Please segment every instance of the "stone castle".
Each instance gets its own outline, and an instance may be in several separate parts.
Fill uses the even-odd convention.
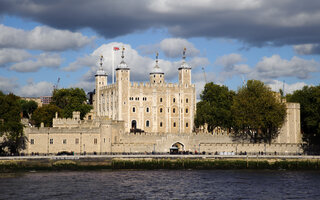
[[[196,110],[196,95],[195,86],[191,81],[191,68],[186,62],[184,49],[182,63],[178,69],[179,77],[179,82],[175,84],[165,82],[164,74],[159,65],[157,56],[154,68],[150,73],[150,83],[140,83],[130,82],[130,69],[124,59],[124,48],[121,62],[116,69],[116,83],[107,86],[108,77],[102,66],[102,57],[100,61],[100,66],[95,76],[95,93],[93,99],[93,111],[88,114],[84,120],[80,120],[80,112],[74,112],[72,119],[63,119],[56,116],[53,120],[53,127],[26,127],[25,132],[28,142],[25,154],[44,154],[49,155],[64,151],[72,152],[79,154],[143,153],[149,152],[168,153],[172,147],[180,151],[216,153],[228,153],[235,154],[243,152],[252,153],[262,152],[267,153],[293,154],[301,153],[300,105],[296,103],[286,103],[287,111],[287,117],[278,137],[270,144],[256,144],[233,141],[232,135],[220,129],[215,129],[212,133],[202,130],[195,132],[194,125],[194,117]]]

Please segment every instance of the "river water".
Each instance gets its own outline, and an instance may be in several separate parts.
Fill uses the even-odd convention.
[[[86,171],[64,172],[42,172],[12,173],[0,174],[0,199],[109,199],[207,199],[320,199],[320,171],[298,171],[242,170],[157,170],[143,171],[118,170],[116,171]]]

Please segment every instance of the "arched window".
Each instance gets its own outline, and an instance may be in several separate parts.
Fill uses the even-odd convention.
[[[160,108],[160,113],[162,113],[162,108]]]
[[[186,127],[188,127],[188,121],[186,124]]]
[[[173,127],[176,127],[176,122],[174,122],[173,125]]]
[[[136,110],[134,106],[132,109],[132,112],[136,112],[134,111]]]
[[[188,103],[188,98],[186,98],[186,103]]]
[[[147,120],[146,123],[146,127],[149,127],[150,125],[149,120]]]
[[[149,112],[149,108],[147,106],[146,111],[147,112]]]
[[[162,98],[160,98],[160,102],[162,102]]]
[[[160,122],[160,127],[162,127],[162,122]]]
[[[186,108],[186,113],[188,113],[188,108]]]
[[[175,108],[173,108],[173,113],[175,113]]]
[[[173,103],[175,103],[175,98],[173,98]]]

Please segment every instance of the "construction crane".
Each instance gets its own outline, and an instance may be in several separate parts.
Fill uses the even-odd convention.
[[[60,80],[60,78],[59,76],[55,85],[53,87],[54,90],[58,89],[59,84]]]
[[[204,76],[205,83],[207,83],[206,74],[203,66],[202,69]]]

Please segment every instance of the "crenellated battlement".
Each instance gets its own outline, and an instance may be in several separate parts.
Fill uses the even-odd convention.
[[[149,88],[180,88],[184,88],[188,87],[195,88],[195,84],[187,85],[187,86],[182,84],[174,83],[160,83],[138,82],[131,82],[131,88],[136,88],[140,89]]]

